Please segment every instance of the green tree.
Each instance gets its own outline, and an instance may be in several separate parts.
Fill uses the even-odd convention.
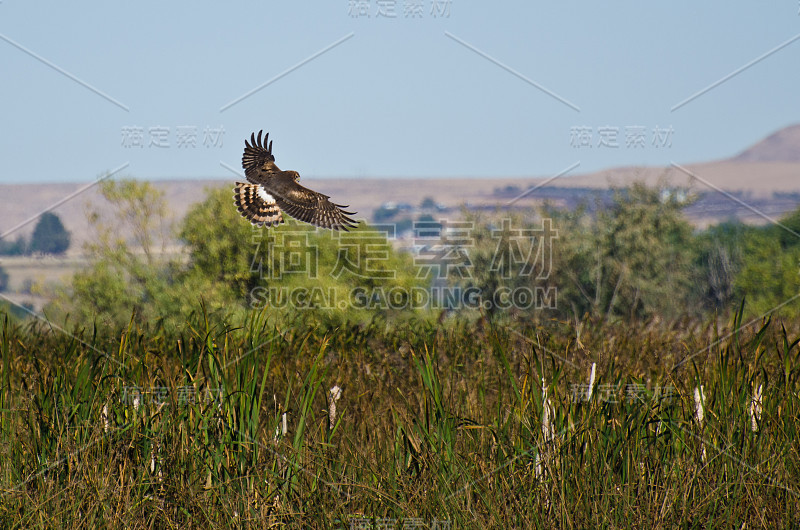
[[[582,209],[572,213],[551,209],[545,210],[561,233],[554,254],[554,268],[559,295],[559,310],[570,312],[578,317],[588,314],[607,318],[620,317],[631,319],[647,318],[657,315],[669,318],[698,313],[694,268],[696,250],[692,227],[681,214],[686,202],[677,200],[676,194],[664,194],[660,188],[649,188],[642,184],[635,184],[630,187],[616,190],[610,205],[599,204],[595,218]]]
[[[443,226],[442,250],[438,252],[441,262],[440,267],[446,267],[451,285],[459,287],[462,297],[457,303],[462,313],[473,314],[479,312],[493,318],[545,318],[553,316],[557,303],[551,256],[560,235],[555,231],[549,219],[527,217],[519,213],[499,213],[492,215],[480,213],[467,213],[464,220],[470,228],[467,234],[462,232],[460,236],[449,231],[447,224]],[[434,246],[433,255],[438,254]]]
[[[786,249],[794,247],[800,246],[800,207],[779,220],[779,224],[771,225],[768,231],[773,232],[777,236],[782,248]]]
[[[426,209],[430,210],[431,209],[436,209],[437,205],[436,201],[433,197],[427,196],[429,197],[426,197],[421,201],[420,208],[424,210]]]
[[[603,301],[609,312],[628,317],[647,317],[655,314],[670,317],[683,315],[690,311],[693,251],[692,228],[682,215],[683,202],[677,201],[671,193],[666,199],[659,189],[635,184],[626,190],[618,190],[611,208],[602,212],[598,220],[603,231],[601,236],[603,269],[607,281]]]
[[[64,291],[50,309],[63,315],[72,315],[80,321],[98,321],[113,327],[124,326],[134,314],[136,323],[160,322],[168,329],[181,330],[189,313],[201,307],[219,322],[241,321],[252,309],[264,309],[280,318],[302,315],[332,325],[350,321],[362,322],[377,316],[395,318],[422,313],[411,309],[411,297],[425,284],[414,275],[410,256],[396,252],[384,234],[364,225],[350,232],[336,233],[289,220],[281,227],[257,228],[242,218],[235,209],[228,187],[210,191],[206,200],[192,207],[179,226],[178,236],[185,244],[184,259],[167,259],[156,250],[158,243],[164,248],[163,233],[165,206],[161,194],[145,182],[126,181],[106,184],[100,190],[115,208],[110,219],[96,212],[89,215],[97,236],[86,247],[93,260],[88,269],[74,275],[70,289]],[[394,298],[386,299],[390,290]]]
[[[23,236],[19,235],[16,240],[12,242],[10,241],[0,240],[0,255],[6,255],[10,256],[17,255],[21,255],[25,253],[28,246]]]
[[[5,269],[1,266],[0,267],[0,292],[4,291],[8,288],[9,276]]]
[[[161,193],[148,183],[131,180],[114,181],[108,180],[100,184],[101,195],[112,205],[112,213],[99,209],[88,212],[88,219],[94,235],[83,248],[90,259],[90,265],[74,275],[70,285],[60,293],[49,308],[52,315],[70,316],[81,322],[98,322],[113,328],[126,324],[133,314],[138,323],[174,316],[180,304],[174,287],[176,274],[180,269],[180,263],[163,258],[167,237],[166,204]]]
[[[800,210],[789,214],[780,220],[778,224],[765,227],[752,227],[743,232],[737,243],[741,254],[741,261],[734,282],[734,295],[736,299],[746,299],[745,311],[750,316],[759,316],[773,313],[783,316],[796,317],[800,312],[800,302],[797,298],[800,293],[800,247],[791,231],[793,227],[800,229],[797,225],[800,218]]]
[[[720,311],[732,310],[738,307],[735,289],[735,281],[743,264],[743,257],[742,246],[744,239],[753,229],[736,220],[732,220],[708,228],[697,236],[697,250],[695,266],[698,288],[698,292],[702,293],[704,307],[709,310]]]
[[[425,281],[417,280],[410,255],[395,251],[385,233],[363,224],[349,232],[335,232],[319,229],[287,218],[285,224],[270,228],[255,227],[241,217],[232,205],[229,189],[212,190],[205,201],[192,209],[181,224],[180,237],[187,245],[189,262],[185,278],[186,284],[207,293],[214,293],[218,300],[248,308],[271,308],[284,313],[299,312],[317,317],[334,325],[345,320],[362,321],[377,315],[393,317],[414,314],[411,297],[425,287]]]
[[[69,248],[70,242],[70,234],[64,227],[58,215],[50,212],[45,212],[39,219],[34,229],[30,243],[30,251],[48,254],[62,254]]]
[[[206,200],[190,209],[180,225],[178,235],[187,246],[190,264],[186,274],[193,281],[200,283],[208,283],[207,288],[217,285],[216,292],[226,299],[235,299],[244,300],[247,295],[257,284],[259,280],[257,272],[250,271],[254,250],[258,247],[260,238],[268,230],[255,227],[241,217],[234,206],[228,188],[209,190]]]

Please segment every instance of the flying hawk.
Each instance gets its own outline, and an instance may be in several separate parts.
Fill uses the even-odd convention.
[[[248,183],[237,182],[234,191],[234,200],[239,212],[252,223],[256,225],[269,227],[283,223],[283,212],[298,220],[323,228],[348,231],[348,228],[357,226],[358,222],[348,216],[356,214],[344,210],[347,206],[331,203],[328,196],[299,185],[299,174],[295,171],[282,171],[277,166],[272,151],[272,142],[268,140],[268,132],[262,143],[262,129],[257,138],[253,132],[249,143],[246,139],[242,163]]]

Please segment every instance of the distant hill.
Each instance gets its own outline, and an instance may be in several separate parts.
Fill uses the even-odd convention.
[[[681,168],[673,167],[616,167],[591,173],[581,174],[559,179],[554,185],[604,189],[610,186],[623,186],[636,181],[643,181],[651,185],[661,182],[667,182],[675,186],[688,187],[698,191],[712,191],[718,188],[726,191],[737,192],[763,200],[768,200],[775,194],[790,195],[800,191],[800,123],[779,130],[730,158],[706,162],[681,164]]]
[[[730,160],[740,162],[800,162],[800,123],[777,131],[761,141],[743,151]]]

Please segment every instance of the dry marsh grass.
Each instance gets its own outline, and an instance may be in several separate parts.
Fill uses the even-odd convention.
[[[443,327],[421,322],[391,329],[384,322],[319,331],[312,321],[275,322],[256,312],[235,327],[213,319],[200,310],[188,318],[184,335],[167,335],[158,328],[129,328],[104,336],[89,329],[75,329],[74,338],[37,324],[14,324],[3,314],[0,332],[0,526],[11,528],[96,527],[162,528],[367,527],[412,522],[440,528],[733,527],[791,528],[800,525],[799,389],[798,327],[764,320],[745,327],[738,316],[726,326],[708,323],[610,325],[595,322],[516,325],[451,323]],[[697,422],[693,390],[703,385],[704,421]],[[331,388],[340,387],[336,417],[330,418]],[[585,399],[592,362],[597,364],[591,400]],[[543,380],[548,402],[547,429],[543,429]]]

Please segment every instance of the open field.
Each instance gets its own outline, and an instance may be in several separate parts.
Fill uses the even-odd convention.
[[[6,256],[0,257],[0,264],[9,274],[9,290],[18,291],[29,291],[32,284],[38,283],[43,284],[64,282],[68,280],[71,274],[85,266],[86,261],[81,255],[73,255],[66,257],[59,257],[48,255],[42,256]]]
[[[80,325],[74,337],[36,325],[19,326],[2,317],[0,388],[1,525],[10,528],[80,528],[97,524],[141,528],[261,528],[273,526],[347,528],[422,522],[427,528],[753,527],[796,528],[800,522],[800,458],[798,441],[800,374],[797,325],[785,331],[779,322],[686,325],[668,329],[657,325],[543,324],[533,327],[456,324],[441,327],[420,323],[391,330],[381,323],[324,330],[301,321],[272,321],[255,312],[235,327],[199,309],[188,318],[186,334],[169,336],[155,326],[123,330],[103,336]],[[590,383],[591,363],[596,362],[596,379]]]

